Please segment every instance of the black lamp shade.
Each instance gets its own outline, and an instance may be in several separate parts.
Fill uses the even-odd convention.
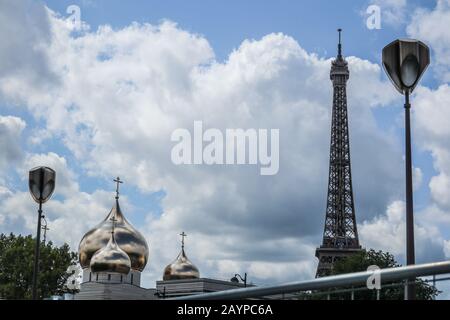
[[[29,189],[32,196],[34,200],[38,203],[44,203],[50,198],[54,191],[55,187],[55,180],[56,174],[54,170],[48,167],[37,167],[29,170]]]
[[[239,283],[239,281],[237,277],[233,277],[229,280],[234,283]]]
[[[385,47],[382,53],[382,60],[384,69],[397,90],[403,95],[407,90],[411,93],[417,85],[421,77],[430,63],[430,54],[429,49],[423,42],[409,39],[404,39],[402,40],[396,40]]]

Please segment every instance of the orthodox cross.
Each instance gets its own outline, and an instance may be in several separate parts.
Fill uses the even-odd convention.
[[[116,182],[116,197],[114,198],[119,199],[119,184],[123,183],[123,180],[122,182],[118,176],[117,178],[112,181]]]
[[[115,230],[115,224],[117,220],[115,217],[116,216],[111,217],[110,219],[112,222],[112,229],[111,233],[114,234]]]
[[[184,231],[180,234],[182,237],[182,249],[184,249],[184,238],[187,237],[187,233],[186,235]]]

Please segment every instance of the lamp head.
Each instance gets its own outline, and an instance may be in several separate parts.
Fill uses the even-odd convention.
[[[56,174],[54,170],[48,167],[37,167],[29,170],[29,190],[34,200],[38,203],[44,203],[50,198],[54,191],[55,187],[55,180]]]
[[[382,54],[382,58],[383,66],[388,76],[398,91],[403,94],[407,91],[411,93],[417,85],[420,79],[428,66],[430,62],[430,54],[429,49],[423,42],[410,39],[404,39],[402,40],[395,40],[384,48]]]

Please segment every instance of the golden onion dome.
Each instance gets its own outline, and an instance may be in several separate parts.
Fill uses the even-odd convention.
[[[111,234],[109,241],[105,247],[97,251],[92,257],[90,263],[90,268],[93,273],[106,272],[110,273],[114,273],[129,274],[131,267],[131,262],[129,257],[117,244],[115,240],[114,233]]]
[[[175,260],[164,269],[163,279],[164,281],[169,280],[194,279],[200,278],[200,274],[198,269],[187,257],[184,250],[184,238],[186,235],[184,232],[181,234],[183,238],[182,243],[182,248],[180,253]]]
[[[89,267],[93,256],[96,252],[106,246],[109,242],[111,233],[113,220],[115,221],[115,230],[114,237],[117,244],[128,256],[131,262],[131,269],[141,271],[145,268],[148,259],[149,249],[146,241],[139,231],[134,228],[126,219],[122,213],[119,204],[117,195],[115,204],[106,218],[94,228],[85,234],[79,244],[79,261],[83,269]]]

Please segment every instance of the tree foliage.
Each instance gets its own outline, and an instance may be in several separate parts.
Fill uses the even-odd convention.
[[[0,297],[4,299],[30,299],[32,296],[32,281],[34,260],[35,240],[31,235],[25,236],[19,235],[17,236],[11,233],[10,235],[0,234]],[[50,242],[45,243],[41,242],[40,249],[40,259],[38,279],[38,297],[42,299],[54,295],[59,295],[66,291],[65,284],[67,279],[71,274],[67,273],[67,268],[71,265],[75,264],[77,256],[75,252],[71,252],[69,247],[66,243],[59,247]]]

